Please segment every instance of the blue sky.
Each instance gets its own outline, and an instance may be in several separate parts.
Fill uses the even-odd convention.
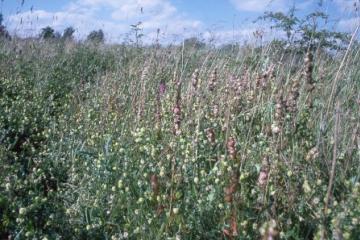
[[[208,40],[213,39],[217,42],[241,41],[252,39],[254,30],[262,30],[268,38],[278,34],[272,30],[268,29],[264,23],[252,23],[255,18],[265,11],[285,11],[290,7],[295,5],[298,10],[297,15],[302,16],[312,11],[321,9],[330,15],[332,20],[331,24],[338,29],[345,31],[350,31],[360,23],[359,15],[354,9],[354,3],[360,4],[360,0],[323,0],[323,5],[319,7],[318,0],[191,0],[58,0],[54,1],[44,0],[1,0],[1,11],[5,18],[5,24],[11,32],[24,36],[30,36],[38,34],[41,28],[50,25],[56,30],[61,32],[66,26],[73,26],[76,30],[77,38],[83,38],[90,31],[102,28],[109,42],[120,42],[129,35],[131,24],[142,22],[141,27],[145,35],[145,41],[152,42],[156,37],[157,29],[160,29],[160,41],[169,42],[192,36],[197,36]]]

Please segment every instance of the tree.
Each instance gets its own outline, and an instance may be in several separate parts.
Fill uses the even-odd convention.
[[[73,35],[75,31],[76,30],[72,27],[67,27],[64,31],[62,37],[62,39],[67,40],[73,40],[74,36],[73,38]]]
[[[196,37],[190,37],[192,38],[188,38],[184,40],[184,46],[187,47],[192,47],[196,49],[204,48],[206,45],[205,43],[200,40]]]
[[[296,26],[299,22],[299,20],[295,15],[295,9],[296,11],[295,7],[291,8],[287,14],[286,14],[282,12],[265,12],[262,16],[257,19],[260,20],[266,20],[271,22],[274,23],[271,27],[272,28],[279,29],[285,32],[286,34],[287,40],[290,44],[292,39],[294,35],[294,31],[296,27]]]
[[[49,26],[48,26],[44,28],[43,27],[40,35],[41,38],[45,40],[54,39],[55,37],[55,33],[54,29]]]
[[[135,39],[135,46],[138,48],[141,42],[141,38],[145,35],[142,34],[142,30],[141,26],[142,22],[137,22],[139,23],[135,24],[130,25],[130,26],[132,30],[133,33],[134,31]]]
[[[3,16],[0,12],[0,38],[10,39],[11,38],[10,35],[6,29],[6,27],[2,24],[3,20]]]
[[[283,31],[286,35],[288,45],[292,44],[301,49],[309,49],[313,50],[317,48],[330,49],[340,49],[344,47],[349,40],[348,34],[329,30],[326,26],[328,19],[328,15],[320,11],[313,12],[301,19],[297,18],[295,14],[296,9],[293,7],[287,13],[279,12],[266,12],[255,21],[262,20],[269,21],[273,25],[270,27]]]
[[[95,30],[89,33],[89,35],[87,37],[87,41],[93,42],[96,43],[103,43],[105,39],[104,36],[103,30],[99,29],[100,30]]]

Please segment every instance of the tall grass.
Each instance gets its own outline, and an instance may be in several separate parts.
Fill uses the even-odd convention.
[[[23,239],[274,239],[357,239],[360,233],[360,154],[359,104],[360,98],[359,46],[353,46],[345,57],[343,52],[329,54],[320,50],[313,53],[301,53],[280,48],[271,44],[261,47],[246,46],[228,51],[214,48],[150,47],[138,48],[122,45],[114,46],[78,44],[70,42],[11,41],[0,44],[0,191],[0,238]],[[345,65],[338,71],[342,60]],[[336,73],[339,79],[334,84]]]

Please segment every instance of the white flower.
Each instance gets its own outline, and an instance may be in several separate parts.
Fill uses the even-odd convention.
[[[197,184],[199,183],[199,178],[197,177],[194,178],[194,183]]]
[[[20,208],[19,210],[19,214],[22,215],[26,213],[26,208]]]
[[[307,180],[305,180],[302,186],[305,193],[307,193],[311,192],[311,188]]]
[[[178,214],[179,210],[179,208],[173,208],[173,212],[176,216]]]
[[[277,124],[273,124],[272,123],[271,128],[273,134],[276,134],[280,133],[280,129],[279,126],[275,125]]]
[[[120,180],[118,182],[118,188],[122,188],[123,186],[123,182],[124,181]]]

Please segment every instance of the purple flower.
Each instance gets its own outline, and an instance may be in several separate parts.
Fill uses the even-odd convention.
[[[159,88],[159,92],[160,96],[164,95],[164,94],[166,91],[166,87],[165,83],[161,82],[163,83],[160,83]]]

